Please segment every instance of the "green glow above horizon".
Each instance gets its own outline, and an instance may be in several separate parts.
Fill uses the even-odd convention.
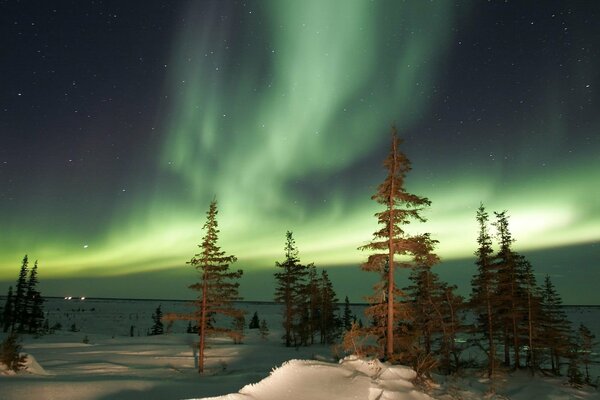
[[[162,142],[153,167],[154,180],[130,202],[117,205],[113,215],[106,217],[107,229],[83,237],[76,231],[58,227],[58,234],[47,237],[25,230],[12,232],[0,257],[0,278],[13,278],[24,253],[40,260],[40,273],[45,276],[116,275],[158,269],[185,268],[203,234],[201,230],[210,200],[216,195],[219,209],[220,244],[225,251],[238,257],[237,267],[271,268],[282,255],[286,230],[293,230],[302,261],[320,266],[359,265],[367,256],[355,249],[369,240],[377,227],[373,214],[379,209],[369,198],[385,174],[380,164],[388,148],[389,127],[393,122],[402,134],[431,117],[433,87],[440,82],[450,44],[455,37],[456,12],[451,2],[393,2],[387,9],[367,1],[269,1],[237,27],[238,35],[217,19],[199,16],[198,4],[189,10],[188,23],[176,34],[165,90],[171,108],[165,111]],[[600,161],[593,151],[577,160],[565,158],[536,169],[532,167],[560,154],[568,133],[563,121],[556,118],[563,106],[550,93],[543,117],[549,121],[540,137],[524,134],[520,146],[531,150],[516,155],[509,162],[526,170],[507,179],[506,162],[486,160],[488,149],[472,155],[458,155],[446,169],[430,160],[445,151],[443,139],[437,149],[419,149],[415,144],[432,133],[414,133],[405,140],[405,151],[414,165],[406,188],[433,201],[425,223],[409,227],[416,232],[429,232],[439,241],[438,254],[446,260],[472,256],[476,235],[475,211],[481,200],[490,212],[509,210],[511,229],[518,249],[536,249],[599,241],[600,216],[597,204],[600,194],[589,182],[600,182]],[[366,158],[373,161],[366,178],[353,179]]]

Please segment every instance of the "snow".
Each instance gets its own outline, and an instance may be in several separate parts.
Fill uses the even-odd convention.
[[[185,303],[168,301],[80,300],[49,299],[45,306],[51,325],[59,321],[64,328],[54,334],[40,337],[24,336],[23,351],[29,355],[25,371],[14,374],[0,367],[0,400],[30,399],[60,400],[201,399],[232,400],[335,400],[350,399],[373,400],[416,400],[437,399],[442,400],[509,399],[513,400],[546,399],[556,400],[579,399],[600,399],[600,393],[591,388],[576,390],[565,385],[566,377],[531,377],[526,373],[518,373],[498,379],[495,385],[496,395],[489,394],[490,384],[480,373],[468,372],[458,377],[435,376],[436,384],[425,390],[414,385],[415,372],[407,367],[349,356],[337,362],[331,347],[318,345],[298,348],[286,348],[281,343],[281,306],[265,303],[244,303],[243,307],[248,311],[247,322],[255,311],[267,321],[271,333],[268,340],[261,339],[257,330],[247,330],[243,345],[235,345],[228,339],[212,339],[207,354],[207,373],[202,377],[195,371],[192,348],[198,336],[184,333],[188,322],[175,322],[169,335],[145,336],[152,323],[151,315],[159,304],[166,313],[186,311]],[[599,308],[574,308],[567,310],[576,327],[582,321],[600,338]],[[69,330],[73,323],[80,330],[74,333]],[[594,370],[593,377],[600,375],[600,371]],[[131,325],[135,336],[130,337]]]

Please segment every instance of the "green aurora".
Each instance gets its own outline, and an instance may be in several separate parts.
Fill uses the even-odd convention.
[[[484,83],[469,83],[470,77],[450,75],[466,33],[479,30],[478,9],[447,2],[375,2],[344,0],[336,1],[279,1],[251,2],[253,8],[202,2],[190,3],[173,35],[163,81],[156,86],[163,99],[154,119],[157,133],[138,145],[126,174],[113,179],[130,183],[116,194],[112,184],[99,182],[97,193],[88,195],[85,207],[75,199],[51,200],[64,178],[50,170],[35,189],[44,196],[2,211],[3,229],[0,251],[0,280],[8,282],[15,278],[24,253],[40,261],[40,278],[50,280],[95,277],[107,280],[133,274],[182,275],[200,240],[206,211],[213,196],[218,199],[222,249],[240,259],[236,265],[251,274],[269,271],[282,256],[285,230],[293,230],[302,261],[326,268],[352,268],[360,280],[358,266],[367,256],[355,249],[369,240],[377,227],[373,215],[379,208],[370,198],[385,175],[381,163],[388,149],[390,126],[394,123],[404,139],[403,150],[414,164],[406,185],[409,191],[431,199],[427,223],[409,227],[416,232],[430,232],[439,242],[438,253],[445,262],[467,259],[474,253],[476,233],[475,210],[482,201],[490,211],[508,210],[516,250],[530,252],[580,245],[597,252],[600,235],[600,147],[597,134],[600,121],[589,109],[575,110],[573,96],[596,99],[584,85],[598,84],[597,70],[577,65],[569,66],[579,80],[576,93],[565,102],[566,86],[553,80],[554,68],[539,72],[545,77],[532,83],[526,105],[510,104],[519,114],[507,111],[508,104],[498,100],[498,109],[487,109],[480,120],[470,116],[468,108],[444,109],[448,97],[505,95],[486,91]],[[186,297],[174,289],[166,293],[138,289],[130,297]],[[472,86],[462,94],[449,91],[461,84]],[[247,298],[270,299],[269,294],[245,294]],[[109,295],[126,296],[125,292],[105,290]],[[479,98],[463,100],[477,108]],[[567,117],[579,113],[578,124]],[[566,296],[577,302],[576,294]]]

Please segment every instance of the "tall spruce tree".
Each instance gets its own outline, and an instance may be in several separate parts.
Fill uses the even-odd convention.
[[[6,301],[4,305],[3,312],[3,332],[7,332],[9,328],[13,327],[14,311],[14,299],[12,286],[9,286]]]
[[[308,326],[310,339],[310,344],[314,344],[314,337],[321,327],[322,303],[322,295],[320,281],[316,268],[312,263],[308,267],[306,290],[305,296],[308,303],[309,322]]]
[[[553,283],[547,274],[541,289],[541,316],[540,320],[541,336],[542,337],[540,347],[548,349],[552,372],[560,376],[561,358],[570,356],[571,342],[570,343],[571,330],[570,323],[562,307],[562,300]]]
[[[38,264],[37,260],[29,273],[29,277],[27,282],[26,303],[25,301],[27,318],[26,322],[28,333],[40,333],[44,319],[44,315],[43,306],[44,300],[40,292],[37,287],[38,283],[37,273],[38,269]]]
[[[584,380],[586,384],[591,384],[590,373],[589,369],[591,364],[594,362],[592,358],[593,348],[595,344],[594,342],[595,336],[584,324],[580,324],[578,331],[578,347],[580,354],[580,360],[584,367],[585,371]]]
[[[339,309],[337,296],[334,290],[333,285],[326,270],[321,270],[320,289],[320,294],[319,298],[320,302],[320,325],[319,329],[321,333],[321,343],[332,344],[339,337],[340,331],[340,321],[337,315]]]
[[[499,244],[499,249],[496,259],[496,264],[498,283],[495,299],[496,303],[496,313],[502,328],[504,351],[504,362],[506,366],[510,366],[510,348],[513,352],[514,369],[520,368],[521,333],[519,324],[525,319],[524,307],[521,302],[524,298],[521,283],[519,279],[521,277],[516,253],[512,249],[513,238],[510,232],[507,211],[495,212],[496,220],[493,224],[497,229]]]
[[[406,232],[403,227],[413,221],[425,222],[425,218],[421,214],[424,208],[431,204],[427,198],[408,193],[404,186],[406,174],[411,170],[410,161],[399,149],[401,141],[398,137],[395,127],[393,127],[390,152],[384,162],[384,166],[387,171],[387,175],[385,179],[379,186],[376,194],[372,196],[373,200],[384,206],[385,210],[375,214],[379,223],[384,226],[374,233],[374,238],[370,243],[358,249],[373,252],[361,267],[364,270],[380,274],[382,281],[374,287],[375,295],[369,299],[371,306],[370,314],[377,318],[380,322],[385,324],[383,352],[386,358],[390,359],[395,358],[394,331],[399,325],[398,317],[409,319],[410,307],[406,302],[405,294],[395,286],[395,273],[397,268],[411,268],[412,262],[411,257],[424,251],[423,235],[411,235]],[[381,276],[384,271],[388,267],[385,276]]]
[[[242,270],[232,271],[229,266],[238,259],[234,256],[225,254],[218,245],[217,201],[213,199],[207,212],[207,220],[203,227],[205,234],[199,247],[201,252],[197,254],[188,262],[199,272],[200,278],[198,282],[188,287],[199,293],[194,303],[196,309],[192,314],[164,316],[166,320],[183,319],[197,321],[199,340],[198,346],[199,356],[198,370],[200,374],[204,372],[206,341],[208,337],[218,335],[225,335],[233,338],[237,337],[237,332],[230,328],[216,326],[211,321],[214,315],[219,314],[234,319],[242,315],[244,311],[234,308],[234,302],[241,299],[238,293],[239,284],[238,280],[243,274]]]
[[[306,279],[308,271],[306,266],[301,264],[298,255],[298,251],[291,231],[286,231],[285,258],[283,262],[276,262],[276,267],[280,268],[280,272],[275,272],[276,285],[274,301],[283,304],[283,323],[284,333],[283,338],[284,342],[287,347],[300,345],[302,341],[302,319],[307,317],[307,305],[305,293]]]
[[[23,259],[18,278],[14,297],[13,308],[13,317],[11,326],[11,330],[18,329],[18,331],[22,331],[27,322],[28,318],[27,309],[28,305],[27,296],[28,264],[28,258],[26,254]]]
[[[494,314],[495,296],[497,292],[497,278],[495,270],[493,251],[491,238],[488,227],[489,216],[485,209],[484,205],[480,204],[476,216],[479,227],[479,231],[477,242],[479,246],[475,252],[477,269],[477,273],[472,280],[472,291],[470,301],[470,307],[473,311],[476,318],[475,322],[476,332],[480,332],[487,344],[484,348],[487,355],[487,370],[489,379],[493,376],[495,369],[495,361],[496,353],[495,340],[496,330]]]
[[[343,319],[342,317],[343,326],[345,331],[349,331],[352,327],[352,324],[355,318],[350,308],[350,304],[348,296],[345,296],[344,302]]]

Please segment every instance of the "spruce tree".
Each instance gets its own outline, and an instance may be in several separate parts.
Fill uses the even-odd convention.
[[[44,315],[43,306],[44,300],[39,290],[37,289],[38,281],[37,275],[38,265],[37,260],[29,273],[29,277],[27,282],[26,303],[25,301],[27,320],[26,322],[28,333],[40,333],[44,319]]]
[[[589,368],[593,362],[592,357],[595,336],[584,324],[580,324],[578,331],[578,346],[580,353],[580,359],[585,369],[585,374],[584,379],[586,384],[591,384]]]
[[[269,333],[269,329],[267,325],[267,323],[265,319],[262,319],[260,323],[259,332],[262,339],[265,340],[268,338]]]
[[[470,306],[474,313],[476,318],[475,323],[476,331],[481,333],[487,343],[485,348],[488,360],[487,365],[488,377],[491,378],[495,370],[495,358],[496,354],[495,339],[496,329],[494,315],[495,295],[497,292],[497,279],[494,266],[494,261],[491,237],[488,230],[488,224],[489,216],[482,203],[476,213],[476,219],[479,225],[479,232],[477,240],[479,247],[475,252],[476,258],[477,272],[472,281],[472,291],[470,301]]]
[[[161,305],[159,305],[156,309],[154,313],[152,315],[153,324],[151,328],[150,334],[153,335],[162,335],[164,332],[164,328],[162,320],[163,316],[163,313],[161,309]]]
[[[406,302],[405,294],[395,286],[395,273],[397,268],[411,268],[412,262],[411,257],[423,251],[423,235],[409,235],[403,227],[413,221],[425,222],[425,218],[421,214],[425,207],[429,206],[430,202],[427,198],[418,196],[407,192],[404,186],[406,174],[411,170],[410,161],[399,149],[401,141],[398,137],[395,127],[393,127],[390,153],[384,162],[384,166],[387,171],[387,175],[385,179],[379,186],[376,194],[372,196],[373,200],[384,206],[385,210],[375,214],[379,223],[384,226],[374,233],[374,238],[370,243],[358,249],[373,252],[362,266],[363,270],[382,274],[387,265],[387,271],[381,282],[375,286],[375,295],[370,298],[371,307],[369,313],[378,319],[381,323],[385,323],[383,352],[388,359],[394,358],[395,351],[394,340],[394,330],[399,324],[398,318],[410,319],[410,309]],[[404,352],[409,344],[402,344]],[[399,261],[395,256],[401,257]]]
[[[345,296],[344,302],[343,319],[342,318],[343,326],[345,331],[349,331],[355,318],[350,308],[350,304],[348,296]]]
[[[14,314],[14,299],[12,286],[10,286],[8,291],[6,300],[3,311],[3,332],[7,332],[9,328],[13,326]]]
[[[510,366],[510,347],[513,351],[514,369],[520,368],[521,330],[519,323],[525,319],[525,311],[522,302],[524,298],[521,288],[519,265],[517,261],[517,255],[512,249],[513,238],[510,232],[507,213],[503,212],[495,212],[496,221],[493,225],[497,228],[500,248],[496,257],[496,264],[498,283],[495,299],[495,312],[499,319],[503,335],[504,353],[504,362],[506,366]]]
[[[283,339],[286,347],[297,346],[302,343],[302,320],[308,318],[308,308],[305,294],[305,290],[307,271],[307,267],[301,264],[298,255],[298,251],[291,231],[286,231],[285,258],[283,262],[276,262],[276,267],[282,271],[274,273],[276,281],[276,285],[274,301],[283,304],[283,324],[284,332]]]
[[[16,328],[20,331],[22,331],[28,320],[27,309],[28,306],[27,297],[28,259],[26,254],[23,259],[16,287],[13,306],[13,317],[11,327],[12,331]]]
[[[15,331],[11,331],[5,339],[0,344],[0,363],[6,365],[9,370],[16,372],[24,368],[27,356],[20,354],[21,348],[19,341],[19,337]]]
[[[338,300],[331,281],[326,270],[322,270],[320,284],[320,299],[321,303],[320,308],[320,321],[321,343],[332,344],[339,336],[340,321],[337,315],[338,309]]]
[[[307,266],[308,273],[307,278],[306,290],[305,294],[308,305],[308,310],[309,316],[308,321],[308,325],[310,340],[310,344],[314,344],[314,337],[317,331],[321,330],[322,326],[321,322],[323,311],[322,305],[323,299],[322,300],[321,282],[318,276],[316,268],[313,264]],[[321,331],[321,343],[323,343],[323,334]]]
[[[168,320],[185,319],[195,321],[198,327],[199,340],[198,345],[199,361],[198,368],[199,374],[204,372],[206,341],[208,337],[218,335],[226,335],[232,338],[237,336],[236,332],[230,328],[218,327],[210,320],[217,314],[233,319],[243,315],[243,311],[235,308],[233,302],[241,299],[238,293],[239,284],[237,280],[243,275],[243,270],[231,271],[229,266],[238,259],[234,256],[225,254],[218,245],[217,201],[213,199],[207,212],[207,220],[203,227],[205,234],[199,247],[201,252],[197,254],[188,262],[199,272],[199,282],[188,286],[199,294],[193,304],[197,308],[193,313],[184,315],[169,315]]]
[[[555,375],[560,375],[561,357],[568,357],[571,346],[570,338],[571,332],[570,324],[562,308],[562,300],[549,276],[547,274],[540,290],[541,302],[541,306],[540,327],[541,333],[540,347],[549,349],[549,356],[551,364],[551,370]]]
[[[257,312],[254,312],[249,325],[249,329],[259,329],[260,325],[260,320],[258,316]]]

